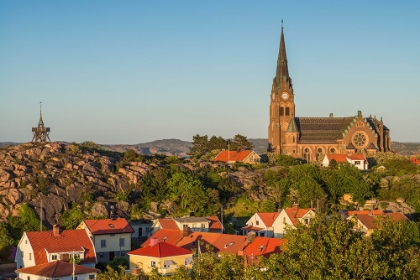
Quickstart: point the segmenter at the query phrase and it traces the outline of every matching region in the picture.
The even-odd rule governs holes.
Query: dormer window
[[[257,219],[256,224],[257,225],[259,225],[259,221]]]
[[[110,229],[111,228],[114,228],[114,225],[113,224],[109,224]]]

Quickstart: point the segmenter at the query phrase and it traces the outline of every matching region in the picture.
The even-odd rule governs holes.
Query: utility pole
[[[41,199],[40,214],[40,231],[42,231],[42,226],[43,214],[42,211],[43,213],[42,209],[43,207],[42,203],[42,199]]]

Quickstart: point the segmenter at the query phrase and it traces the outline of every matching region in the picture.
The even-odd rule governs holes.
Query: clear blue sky
[[[420,1],[168,1],[14,1],[2,0],[0,4],[0,141],[27,142],[32,139],[31,127],[37,125],[39,114],[39,101],[43,103],[43,118],[46,126],[51,127],[51,141],[91,141],[104,144],[136,144],[160,139],[173,138],[190,141],[195,134],[229,138],[239,133],[250,138],[267,138],[271,84],[275,73],[282,18],[283,20],[290,74],[293,79],[297,116],[354,116],[360,109],[364,115],[381,117],[390,129],[392,140],[402,142],[420,142]]]

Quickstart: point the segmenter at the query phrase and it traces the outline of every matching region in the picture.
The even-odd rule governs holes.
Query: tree
[[[237,134],[231,141],[229,150],[237,151],[242,150],[251,150],[253,147],[253,143],[248,141],[246,136],[244,136]]]
[[[21,205],[21,206],[18,210],[18,216],[14,216],[10,218],[9,223],[14,239],[20,239],[23,233],[29,231],[38,231],[40,228],[40,221],[37,217],[33,209],[26,203]]]
[[[73,207],[67,211],[64,212],[62,216],[62,226],[66,229],[74,229],[79,225],[81,221],[83,221],[85,217],[82,211],[75,205],[73,205]]]
[[[208,143],[209,150],[220,149],[226,149],[227,145],[226,140],[221,137],[212,136],[209,140]]]
[[[189,154],[192,158],[197,159],[204,155],[205,154],[210,151],[208,144],[208,137],[207,135],[201,136],[198,134],[194,136],[193,137],[193,141],[192,146],[190,149],[190,150]]]
[[[9,232],[7,228],[5,223],[0,223],[0,260],[6,259],[10,255],[10,251],[11,247],[14,243],[14,241]]]
[[[277,165],[282,166],[289,166],[298,165],[299,163],[299,161],[295,158],[291,156],[282,154],[281,154],[279,155],[278,156]]]
[[[97,279],[100,280],[113,280],[117,279],[122,280],[131,280],[148,279],[146,275],[142,272],[140,272],[140,275],[134,275],[130,273],[125,273],[125,267],[121,266],[117,269],[113,269],[109,264],[106,268],[106,271],[101,273],[97,275]]]

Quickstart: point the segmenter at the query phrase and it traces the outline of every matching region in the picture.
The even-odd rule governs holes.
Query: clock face
[[[283,92],[281,96],[282,96],[283,99],[287,99],[289,95],[288,94],[287,92]]]

